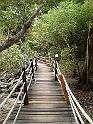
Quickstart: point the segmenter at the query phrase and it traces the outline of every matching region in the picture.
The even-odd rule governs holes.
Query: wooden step
[[[76,124],[76,122],[50,122],[52,123],[40,122],[41,123],[37,122],[25,122],[27,123],[23,122],[22,123],[17,121],[16,124]],[[12,123],[14,122],[10,121],[6,124],[14,124]]]
[[[47,115],[45,116],[50,115],[58,115],[67,116],[68,115],[68,111],[60,112],[32,112],[28,111],[30,112],[25,111],[24,113],[24,111],[20,111],[20,114],[25,115]],[[73,116],[73,115],[72,111],[69,111],[69,115],[72,116]],[[13,114],[16,115],[17,111],[13,111],[12,114],[13,116]]]
[[[57,95],[44,95],[46,96],[42,95],[32,95],[28,97],[30,98],[28,99],[63,99],[65,97],[63,96],[59,95],[61,96]]]
[[[62,117],[62,115],[48,115],[50,116],[46,115],[48,116],[44,115],[32,115],[34,116],[30,115],[26,115],[28,116],[22,115],[20,115],[17,120],[18,121],[22,123],[23,122],[28,123],[29,122],[33,123],[34,122],[40,122],[38,123],[43,122],[48,122],[46,123],[53,122],[51,123],[56,122],[65,122],[72,121],[73,123],[74,119],[74,118],[70,116],[69,117],[65,116]],[[12,115],[10,120],[13,120],[14,118]]]
[[[63,108],[65,107],[61,108],[63,107],[59,108],[61,107],[57,108],[46,108],[48,107],[44,108],[38,108],[40,107],[36,108],[23,107],[21,110],[21,111],[32,112],[61,112],[68,111],[66,112],[72,111],[71,108]],[[16,110],[17,111],[19,109],[15,108],[14,111]]]

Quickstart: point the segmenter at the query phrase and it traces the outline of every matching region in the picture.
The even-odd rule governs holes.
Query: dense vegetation
[[[13,0],[8,1],[4,0],[6,1],[0,1],[3,4],[0,4],[0,33],[0,39],[3,43],[3,40],[7,39],[11,36],[16,34],[20,30],[22,26],[30,17],[32,13],[36,6],[34,2],[30,2],[29,0],[25,1],[21,0],[22,1],[18,0],[19,1]],[[30,28],[26,33],[20,40],[20,42],[15,44],[9,48],[4,51],[0,53],[0,70],[3,71],[3,70],[8,71],[14,72],[20,69],[25,64],[23,63],[27,63],[28,59],[33,56],[33,50],[31,49],[31,45],[32,47],[30,32],[31,34]],[[23,61],[24,59],[24,62]]]
[[[37,8],[37,5],[44,3],[42,0],[31,1],[27,0],[3,0],[5,1],[0,0],[0,19],[0,43],[4,43],[7,38],[8,40],[11,36],[15,36],[21,29],[24,24],[28,21],[32,14],[35,8]],[[25,34],[25,35],[20,38],[18,44],[17,42],[15,46],[15,44],[11,47],[7,49],[5,48],[6,50],[0,53],[0,71],[15,71],[24,65],[22,64],[21,66],[22,61],[24,60],[26,62],[28,61],[29,57],[33,57],[36,53],[37,55],[36,49],[38,46],[38,45],[37,41],[33,42],[32,39],[31,35],[32,35],[31,29],[29,29]],[[56,1],[46,1],[49,3],[46,3],[45,1],[45,6],[43,10],[42,9],[42,13],[46,13],[49,9],[55,6],[57,6],[58,1],[54,0]],[[23,54],[24,58],[23,60],[23,58],[21,54]],[[0,48],[2,48],[2,44],[0,44],[1,46]]]
[[[93,71],[93,57],[92,53],[93,45],[92,41],[93,35],[92,37],[93,31],[93,4],[92,0],[50,0],[46,1],[40,0],[30,2],[30,0],[3,0],[5,1],[0,0],[1,4],[0,5],[0,16],[1,14],[0,21],[0,41],[2,41],[8,38],[8,40],[11,35],[13,36],[18,32],[20,31],[25,22],[27,22],[31,16],[32,12],[36,7],[42,3],[45,4],[42,6],[45,6],[41,10],[37,15],[32,25],[32,28],[28,29],[25,34],[21,37],[20,38],[19,42],[18,42],[9,48],[5,50],[0,53],[0,70],[3,71],[9,71],[13,72],[20,69],[21,68],[26,64],[29,58],[34,56],[34,52],[37,56],[37,52],[43,55],[48,55],[48,52],[50,52],[51,58],[54,59],[54,56],[57,52],[59,55],[59,62],[61,66],[62,64],[61,68],[63,72],[68,72],[73,73],[73,76],[77,76],[79,81],[80,86],[79,88],[83,88],[88,90],[91,89],[91,83],[89,75],[91,76],[91,75]]]
[[[48,13],[43,15],[38,21],[39,22],[34,23],[33,30],[33,34],[34,40],[38,41],[39,45],[39,51],[46,52],[46,51],[51,53],[51,57],[54,57],[55,53],[58,53],[59,55],[59,59],[62,66],[62,71],[68,72],[69,71],[73,71],[74,75],[73,73],[74,76],[78,75],[79,79],[79,84],[81,81],[81,84],[79,88],[90,89],[90,85],[89,82],[90,82],[89,78],[89,74],[91,74],[93,70],[93,60],[92,51],[93,45],[92,41],[93,15],[93,5],[91,2],[93,1],[86,0],[83,4],[71,1],[60,2],[59,6],[48,11]],[[88,54],[86,54],[87,52],[88,50]],[[86,85],[87,83],[87,87]]]

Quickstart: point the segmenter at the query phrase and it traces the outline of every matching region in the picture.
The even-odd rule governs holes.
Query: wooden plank
[[[52,91],[56,91],[60,92],[61,88],[59,86],[58,88],[56,87],[57,88],[52,87],[41,87],[37,86],[39,87],[34,87],[34,90],[32,86],[29,90],[29,94],[31,91],[39,91],[37,92],[42,91],[48,92],[47,91],[50,91],[50,88],[52,93]],[[46,91],[44,90],[44,88],[46,88]],[[36,88],[40,87],[39,88],[39,89]],[[62,91],[61,90],[61,92],[62,92]]]
[[[74,122],[64,122],[66,123],[62,122],[52,122],[50,123],[42,122],[38,123],[40,122],[25,122],[27,123],[23,122],[22,123],[17,121],[16,124],[77,124]],[[12,121],[10,121],[6,124],[13,124]]]
[[[67,117],[57,116],[59,117],[55,116],[32,116],[34,117],[28,116],[19,116],[17,121],[22,123],[23,122],[28,123],[29,122],[33,123],[34,121],[36,123],[37,122],[41,123],[39,122],[44,122],[48,123],[53,122],[51,123],[56,122],[65,122],[63,123],[67,122],[71,122],[70,121],[74,122],[74,121],[73,117]],[[13,120],[12,116],[10,120]]]
[[[46,96],[44,97],[49,96],[59,96],[63,97],[63,94],[57,93],[56,92],[52,93],[46,92],[48,93],[43,92],[45,93],[41,92],[43,93],[36,93],[38,92],[34,93],[36,92],[29,94],[27,95],[36,96]]]
[[[62,75],[59,75],[58,77],[61,83],[62,88],[64,93],[65,99],[68,105],[70,104],[68,94],[66,88],[65,83],[63,79]]]
[[[24,111],[28,112],[26,111],[31,112],[60,112],[69,111],[67,112],[72,111],[71,108],[23,108],[20,110],[26,112]],[[13,110],[18,110],[16,108]]]
[[[57,121],[62,122],[74,121],[74,118],[70,116],[54,115],[46,115],[48,116],[44,115],[30,115],[24,116],[26,115],[20,115],[17,120],[23,121],[24,123],[24,121],[27,122],[59,122]],[[12,115],[10,120],[13,120],[14,119],[14,115],[13,117]]]
[[[64,99],[64,96],[63,95],[59,95],[55,94],[57,95],[52,95],[42,94],[38,95],[40,94],[36,95],[32,95],[32,94],[28,97],[30,98],[34,98],[32,99],[36,98],[39,99],[37,98],[44,99],[49,99],[47,98],[51,99],[49,98],[54,99],[54,98],[57,99],[62,99],[60,98]]]
[[[49,94],[47,93],[54,94],[58,94],[63,95],[63,91],[62,93],[61,89],[52,90],[56,88],[41,88],[43,89],[39,88],[36,90],[35,89],[30,91],[31,92],[28,92],[29,95],[34,94],[34,93],[38,95],[39,94]],[[45,90],[44,91],[44,89],[45,89]]]
[[[47,113],[43,112],[28,112],[24,111],[26,112],[22,111],[19,113],[26,116],[31,115],[47,115],[45,116],[50,115],[60,115],[67,116],[69,113],[69,116],[73,116],[73,115],[72,111],[67,112],[69,111],[59,112],[45,112]],[[14,114],[15,115],[17,111],[13,111],[12,116]]]
[[[39,104],[37,103],[44,103],[49,104],[47,103],[54,104],[61,103],[62,104],[66,104],[66,101],[61,101],[63,100],[59,101],[42,101],[36,100],[38,101],[32,100],[34,101],[29,101],[29,104],[35,103]]]

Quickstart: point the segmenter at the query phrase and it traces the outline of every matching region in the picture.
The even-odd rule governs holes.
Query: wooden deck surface
[[[72,113],[71,107],[67,105],[63,95],[62,89],[57,81],[54,81],[54,76],[53,72],[50,71],[50,67],[43,63],[38,63],[38,69],[35,75],[35,81],[31,86],[28,93],[29,97],[29,105],[23,106],[16,122],[16,124],[76,124]],[[14,117],[18,109],[17,107],[16,107],[11,116],[7,124],[12,124]]]

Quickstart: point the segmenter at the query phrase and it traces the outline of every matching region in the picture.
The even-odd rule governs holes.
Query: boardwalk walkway
[[[72,111],[70,106],[66,105],[66,102],[64,98],[62,90],[59,83],[54,81],[54,76],[53,72],[50,71],[50,67],[43,63],[38,63],[38,71],[36,72],[35,79],[36,80],[31,86],[28,93],[29,97],[29,105],[23,106],[21,110],[18,118],[16,122],[16,124],[76,124],[73,116]],[[17,109],[17,107],[16,107],[10,118],[10,119],[7,124],[12,124],[12,121],[16,113]]]

